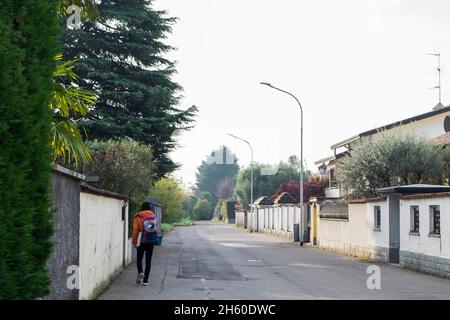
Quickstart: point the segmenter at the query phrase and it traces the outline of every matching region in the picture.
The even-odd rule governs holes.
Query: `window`
[[[381,207],[379,206],[374,206],[374,230],[379,231],[381,231]]]
[[[411,227],[410,231],[413,233],[419,233],[419,228],[420,224],[419,219],[419,207],[417,206],[411,206],[411,214],[410,219],[411,223]]]
[[[440,206],[430,206],[430,234],[435,235],[440,235]]]
[[[337,188],[338,186],[336,179],[336,170],[335,168],[331,168],[330,170],[329,168],[329,188]]]

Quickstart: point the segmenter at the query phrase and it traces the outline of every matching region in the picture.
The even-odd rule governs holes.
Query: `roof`
[[[321,160],[316,161],[315,164],[316,165],[326,165],[326,166],[330,165],[336,161],[334,160],[337,160],[345,156],[350,154],[350,152],[349,151],[346,151],[342,152],[333,156],[328,157]]]
[[[438,193],[434,193],[420,194],[408,195],[404,195],[400,197],[403,200],[409,200],[424,199],[443,198],[450,198],[450,192],[442,192]]]
[[[378,189],[379,192],[383,194],[397,193],[406,194],[429,193],[450,192],[450,186],[440,185],[419,184],[415,184],[413,185],[408,185],[391,187]]]
[[[315,165],[319,165],[324,163],[327,162],[331,161],[336,159],[334,155],[333,156],[329,156],[325,158],[318,160],[315,162]]]
[[[359,139],[360,137],[360,135],[357,135],[350,138],[346,139],[331,146],[331,149],[336,149],[340,147],[344,146],[350,143]]]
[[[282,192],[274,201],[274,204],[293,204],[295,203],[295,199],[293,196],[286,192]]]
[[[358,139],[363,137],[372,135],[383,130],[388,130],[398,126],[404,125],[431,117],[444,113],[449,112],[450,110],[450,106],[440,108],[431,110],[433,111],[428,112],[412,117],[399,121],[395,122],[370,130],[361,133],[331,146],[331,149],[335,149],[346,145]]]
[[[254,202],[255,207],[256,206],[274,205],[274,201],[270,198],[266,196],[263,196],[259,198]]]

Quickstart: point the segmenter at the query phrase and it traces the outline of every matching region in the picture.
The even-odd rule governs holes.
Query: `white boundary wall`
[[[450,193],[445,196],[435,197],[429,196],[425,198],[406,197],[400,200],[400,264],[409,268],[450,278]],[[431,224],[430,206],[440,206],[440,236],[430,234]],[[411,206],[418,206],[419,210],[419,233],[412,232],[412,225]]]
[[[131,262],[131,242],[128,238],[128,206],[125,210],[123,221],[122,217],[122,208],[124,204],[123,200],[113,198],[96,194],[81,192],[80,197],[80,274],[81,278],[79,299],[92,299],[98,296],[102,292],[123,269],[127,265]]]
[[[355,203],[349,203],[348,212],[348,219],[338,219],[322,218],[318,217],[317,222],[317,246],[322,249],[336,253],[374,260],[387,262],[389,255],[389,234],[388,203],[386,199],[378,201]],[[374,230],[374,206],[380,206],[381,210],[381,226],[380,230]],[[317,211],[319,216],[320,207],[318,206]]]
[[[253,212],[248,211],[247,216],[247,229],[254,232],[262,232],[271,234],[289,239],[294,239],[294,224],[299,224],[300,220],[300,208],[298,205],[294,205],[284,204],[286,205],[262,206],[255,208]],[[245,223],[245,212],[236,212],[236,227],[244,227]],[[305,209],[303,228],[306,229],[306,212],[307,208],[305,203]]]

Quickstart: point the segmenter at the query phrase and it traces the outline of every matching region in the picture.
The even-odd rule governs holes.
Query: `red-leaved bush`
[[[325,189],[328,184],[326,181],[320,181],[320,177],[312,177],[306,182],[304,182],[304,193],[303,191],[304,198],[304,202],[309,201],[311,197],[323,198],[325,195]],[[294,180],[286,183],[282,183],[279,188],[276,194],[271,197],[274,199],[279,195],[284,192],[288,193],[294,197],[297,203],[301,202],[300,201],[300,192],[299,187],[300,185],[299,180]]]

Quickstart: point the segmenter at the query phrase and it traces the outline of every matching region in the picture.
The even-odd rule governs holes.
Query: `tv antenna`
[[[429,55],[437,57],[438,61],[438,67],[437,69],[439,77],[438,84],[439,85],[430,89],[438,89],[439,95],[439,105],[443,104],[442,103],[442,99],[441,90],[442,89],[441,84],[441,70],[442,72],[441,65],[441,54],[439,53],[430,53],[426,54]]]

